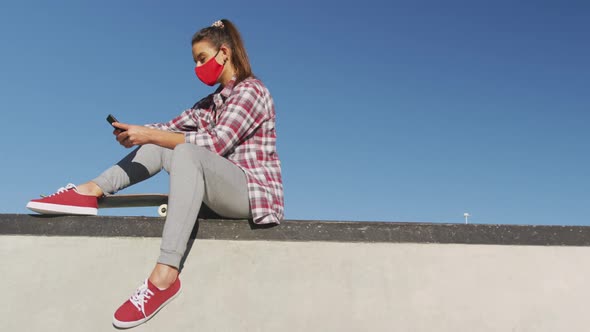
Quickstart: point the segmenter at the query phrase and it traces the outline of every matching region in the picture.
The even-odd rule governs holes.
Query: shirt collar
[[[236,79],[235,75],[225,86],[219,86],[218,88],[213,95],[213,102],[215,106],[216,109],[220,109],[223,105],[231,93],[234,87]]]
[[[224,86],[220,92],[221,95],[224,99],[228,97],[233,89],[236,81],[236,76],[233,76],[228,83]]]

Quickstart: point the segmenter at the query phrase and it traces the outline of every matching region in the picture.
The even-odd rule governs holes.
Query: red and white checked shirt
[[[223,87],[219,87],[215,92],[199,101],[195,105],[167,123],[150,124],[146,126],[163,130],[184,133],[186,142],[204,147],[226,158],[238,166],[245,172],[248,184],[248,191],[253,221],[258,224],[279,223],[284,217],[284,203],[280,161],[276,149],[275,112],[273,100],[269,92],[260,80],[249,77],[235,86],[235,77]]]

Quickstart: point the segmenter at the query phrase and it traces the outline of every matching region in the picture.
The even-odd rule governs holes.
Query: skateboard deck
[[[159,205],[167,204],[168,200],[168,195],[164,194],[117,194],[113,195],[108,195],[101,197],[98,201],[98,208],[111,208],[134,207],[161,206]]]
[[[168,194],[115,194],[113,195],[107,195],[98,199],[98,208],[114,208],[137,207],[145,207],[154,206],[158,207],[157,213],[164,218],[167,214]],[[207,205],[203,203],[200,210],[198,217],[204,219],[219,219],[221,217],[211,210]]]

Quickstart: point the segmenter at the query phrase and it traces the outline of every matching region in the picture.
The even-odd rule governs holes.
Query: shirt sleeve
[[[194,109],[187,109],[178,116],[173,119],[169,121],[164,123],[159,123],[147,124],[144,126],[151,128],[175,132],[179,132],[191,130],[197,131],[198,127],[197,122],[194,118]]]
[[[262,100],[263,97],[260,91],[253,86],[249,85],[240,87],[236,87],[234,93],[229,96],[220,112],[217,124],[213,127],[201,130],[197,132],[185,132],[185,142],[192,143],[204,147],[222,156],[228,153],[235,146],[252,133],[264,122],[269,115],[265,109]]]
[[[198,102],[190,109],[183,111],[180,115],[169,121],[164,123],[155,123],[143,125],[150,128],[163,130],[167,131],[178,132],[193,131],[197,131],[199,127],[198,114],[203,108],[207,108],[211,101],[212,97],[210,96],[204,98]]]

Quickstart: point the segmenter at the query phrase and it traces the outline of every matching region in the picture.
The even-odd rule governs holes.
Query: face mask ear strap
[[[221,46],[215,55],[214,58],[218,55],[221,50]],[[226,58],[223,63],[223,65],[225,65],[229,58]]]
[[[213,57],[208,60],[207,61],[207,62],[213,60],[211,59],[215,59],[221,50],[221,48],[219,48],[219,49]],[[227,58],[224,62],[224,66],[225,64],[225,63],[227,60]]]

